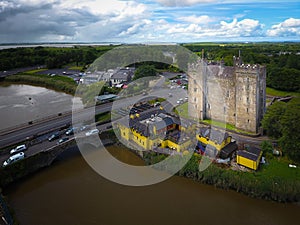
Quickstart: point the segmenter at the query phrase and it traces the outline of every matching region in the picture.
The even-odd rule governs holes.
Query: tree
[[[283,102],[275,102],[274,104],[269,107],[262,121],[262,127],[267,131],[267,135],[271,137],[277,138],[281,137],[282,133],[282,125],[280,121],[286,110],[287,106],[287,104]]]
[[[300,121],[300,98],[295,98],[288,103],[288,106],[285,112],[280,121],[282,128],[282,136],[279,140],[279,143],[281,147],[288,156],[292,159],[297,162],[300,162],[300,125],[299,127]]]
[[[143,77],[154,76],[158,75],[157,74],[157,72],[154,66],[152,65],[143,65],[139,67],[138,67],[135,72],[134,77],[133,79],[136,80]]]

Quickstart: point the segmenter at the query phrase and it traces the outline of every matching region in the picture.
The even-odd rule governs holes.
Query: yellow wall
[[[119,126],[122,139],[123,138],[128,141],[130,139],[129,134],[129,129],[127,127],[120,125]]]
[[[196,135],[197,140],[204,144],[205,145],[210,145],[214,147],[219,151],[223,148],[228,144],[231,142],[231,136],[229,136],[220,144],[216,144],[214,141],[206,139],[206,138],[199,135]]]
[[[146,137],[135,131],[120,124],[119,125],[120,130],[121,134],[121,137],[127,140],[128,141],[133,141],[140,146],[145,149],[148,150],[152,149],[154,146],[158,146],[160,143],[162,148],[172,148],[179,152],[180,151],[184,151],[191,144],[191,140],[188,140],[181,144],[180,145],[176,143],[169,140],[162,140],[158,138],[154,139],[150,139],[149,137]]]
[[[133,134],[132,139],[136,144],[137,142],[137,144],[145,149],[149,149],[149,141],[147,140],[150,140],[146,137],[133,130],[131,130],[132,134]]]
[[[258,161],[254,161],[241,156],[237,155],[237,163],[244,166],[254,170],[257,170],[259,165],[262,154],[262,151],[260,155],[257,160]]]

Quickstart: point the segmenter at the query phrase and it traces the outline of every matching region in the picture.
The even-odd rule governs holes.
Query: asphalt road
[[[73,139],[74,137],[73,135],[67,136],[64,132],[68,129],[64,129],[60,131],[60,137],[57,139],[50,142],[47,138],[57,131],[50,132],[44,135],[42,135],[36,138],[34,141],[37,142],[37,143],[33,145],[27,146],[27,150],[24,151],[26,157],[36,154],[41,151],[44,150],[48,149],[54,146],[58,145],[58,140],[62,138],[67,137],[69,138],[69,140]],[[4,161],[10,157],[10,153],[9,155],[10,148],[9,151],[4,154],[0,155],[0,167],[2,166]],[[106,123],[108,124],[103,124],[96,127],[101,131],[105,131],[110,123]],[[83,137],[88,130],[86,130],[82,132]]]
[[[27,137],[28,138],[56,129],[64,126],[69,125],[72,123],[72,114],[70,111],[70,114],[64,116],[53,118],[53,119],[37,123],[38,124],[33,124],[30,126],[24,127],[8,133],[0,135],[0,146],[2,147],[17,143],[23,141],[25,141]],[[95,107],[95,113],[97,114],[105,112],[111,111],[111,109],[112,103],[107,103],[105,104],[99,105]],[[96,115],[94,114],[90,114],[93,113],[91,109],[87,109],[83,111],[74,115],[75,119],[84,118],[93,118],[89,116],[91,115]]]

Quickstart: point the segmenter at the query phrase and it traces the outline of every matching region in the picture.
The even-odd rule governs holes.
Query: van
[[[16,154],[11,156],[5,161],[4,160],[3,167],[4,167],[11,164],[16,162],[22,159],[24,159],[25,155],[24,152],[20,152]]]
[[[14,154],[25,150],[27,149],[25,144],[21,144],[23,145],[20,145],[10,151],[10,154]]]

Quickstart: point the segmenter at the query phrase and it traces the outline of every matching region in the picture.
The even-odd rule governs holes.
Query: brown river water
[[[159,184],[142,187],[132,187],[120,185],[107,180],[99,175],[91,169],[81,156],[77,148],[72,148],[59,157],[52,166],[42,170],[6,188],[5,193],[8,197],[10,206],[15,209],[15,215],[21,225],[90,225],[94,224],[101,225],[155,225],[233,225],[237,224],[246,225],[295,225],[300,223],[300,206],[293,204],[282,204],[269,201],[254,199],[235,192],[218,189],[208,185],[204,185],[182,177],[175,176]],[[125,162],[136,165],[144,165],[143,161],[134,154],[121,147],[112,146],[108,149],[115,157]]]

